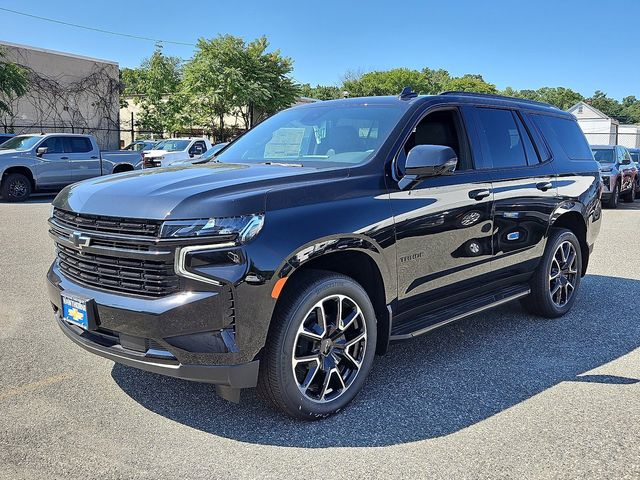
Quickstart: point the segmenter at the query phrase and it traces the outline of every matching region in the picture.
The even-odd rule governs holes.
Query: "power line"
[[[63,21],[40,16],[18,11],[2,7],[0,7],[0,10],[15,14],[40,20],[63,25],[97,32],[107,34],[126,37],[139,40],[150,41],[158,43],[179,45],[196,47],[196,45],[192,43],[166,40],[159,39],[112,31],[72,23]]]

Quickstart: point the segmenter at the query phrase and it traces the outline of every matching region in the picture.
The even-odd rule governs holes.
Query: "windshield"
[[[200,160],[204,161],[208,161],[214,158],[217,153],[221,150],[228,145],[228,142],[224,143],[221,143],[214,145],[203,154],[200,158]]]
[[[165,150],[170,152],[175,151],[180,151],[185,150],[191,141],[189,140],[165,140],[161,141],[152,148],[155,150]]]
[[[219,162],[272,163],[290,163],[321,167],[341,165],[353,165],[360,164],[371,158],[387,137],[403,113],[405,109],[388,105],[383,106],[339,104],[317,105],[318,106],[295,108],[281,112],[266,120],[242,136],[217,156]]]
[[[0,145],[0,149],[14,149],[20,151],[24,151],[30,149],[43,138],[39,136],[16,136],[7,141]]]
[[[614,154],[614,149],[592,149],[595,160],[601,163],[615,163]]]

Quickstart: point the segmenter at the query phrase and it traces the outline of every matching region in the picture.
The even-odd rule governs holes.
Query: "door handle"
[[[98,157],[96,156],[91,156],[90,159],[98,159]]]
[[[59,158],[61,158],[61,160],[67,160],[70,158],[68,157],[64,156]]]
[[[468,198],[474,199],[478,201],[483,199],[487,197],[492,193],[489,189],[480,189],[478,190],[474,190],[469,192],[468,196],[470,197]]]
[[[553,186],[554,185],[550,182],[548,181],[546,182],[541,182],[536,185],[537,190],[546,191],[552,188]]]

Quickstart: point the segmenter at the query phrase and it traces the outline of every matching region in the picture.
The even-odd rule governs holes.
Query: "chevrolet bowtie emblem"
[[[72,318],[77,322],[78,322],[84,318],[84,315],[75,308],[72,308],[67,311],[68,315]]]
[[[82,235],[80,232],[74,232],[69,235],[69,240],[73,243],[75,247],[77,247],[81,249],[90,245],[91,239],[90,237]]]

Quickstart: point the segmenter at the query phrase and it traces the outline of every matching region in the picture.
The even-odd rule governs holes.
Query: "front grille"
[[[179,280],[173,269],[173,265],[168,262],[136,259],[90,253],[86,252],[57,243],[59,265],[62,272],[71,279],[81,284],[113,291],[148,296],[159,297],[168,295],[178,290],[179,286]]]
[[[161,165],[161,160],[153,158],[149,158],[145,157],[144,156],[143,163],[144,168],[149,168],[160,167]]]
[[[116,234],[135,235],[149,237],[155,237],[159,236],[162,221],[157,220],[135,219],[131,219],[72,213],[56,208],[54,208],[53,217],[57,223],[68,228],[76,230],[92,231]]]

